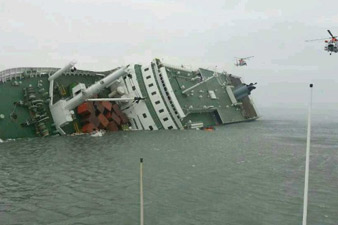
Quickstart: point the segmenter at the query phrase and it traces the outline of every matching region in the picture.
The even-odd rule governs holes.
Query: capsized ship
[[[240,78],[222,71],[222,73],[201,68],[193,71],[182,67],[177,67],[163,63],[158,59],[154,59],[150,64],[145,66],[137,64],[125,66],[102,72],[75,69],[75,62],[71,62],[62,68],[36,67],[16,68],[0,71],[0,139],[29,137],[89,133],[100,129],[109,131],[128,130],[190,129],[204,128],[216,125],[255,120],[258,116],[252,100],[249,95],[255,87],[252,83],[248,85],[242,82]]]

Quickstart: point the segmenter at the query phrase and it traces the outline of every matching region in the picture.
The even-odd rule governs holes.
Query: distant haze
[[[329,108],[334,114],[338,114],[338,54],[329,55],[324,49],[324,41],[306,42],[304,40],[329,37],[327,29],[331,30],[334,35],[338,35],[338,1],[327,2],[311,0],[286,1],[250,0],[214,0],[210,1],[200,0],[83,0],[59,0],[55,1],[37,0],[0,0],[0,70],[14,67],[31,66],[47,66],[60,67],[73,59],[77,60],[79,69],[105,70],[129,63],[149,63],[155,56],[170,64],[185,65],[189,68],[204,67],[228,72],[242,77],[247,82],[258,82],[257,88],[252,94],[258,108],[273,108],[306,109],[309,98],[308,84],[314,82],[314,108],[325,111]],[[234,57],[244,57],[252,55],[256,56],[249,60],[247,67],[234,67]]]

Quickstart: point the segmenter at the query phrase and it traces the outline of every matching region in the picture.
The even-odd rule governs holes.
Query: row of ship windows
[[[170,102],[172,107],[174,110],[174,111],[178,118],[179,118],[178,113],[175,107],[174,106],[173,101],[172,103],[171,98],[164,83],[163,78],[161,73],[159,73],[160,77],[162,83],[167,96]],[[152,83],[148,85],[148,87],[152,87],[155,85]],[[151,77],[150,75],[146,77],[146,79],[150,79]],[[160,104],[160,101],[156,101],[158,102],[155,102],[155,104]],[[145,70],[144,68],[144,71],[148,71],[149,69],[150,68],[146,68]],[[155,92],[150,93],[153,95],[154,95],[157,93]]]
[[[151,83],[147,86],[149,87],[153,87],[154,85],[155,84]],[[156,95],[157,92],[155,91],[150,94],[152,95]],[[155,102],[156,105],[160,104],[160,101],[159,100]],[[149,75],[148,77],[150,77]],[[162,110],[162,112],[163,112],[163,111]]]
[[[163,80],[162,74],[159,72],[159,75],[163,86],[168,99],[169,100],[171,105],[174,110],[175,113],[178,119],[180,118],[176,109],[174,105],[168,92]]]
[[[144,118],[147,118],[147,114],[145,113],[142,114]],[[163,121],[168,121],[168,117],[164,117],[166,118],[163,118]],[[164,109],[160,109],[162,110]],[[162,111],[162,112],[163,112],[164,111]]]
[[[151,83],[147,86],[149,87],[153,87],[154,85],[155,84]],[[166,117],[162,119],[164,120],[162,121],[168,121],[168,117]],[[163,113],[164,111],[164,109],[160,109],[159,112],[159,113]],[[149,75],[145,78],[148,79],[152,78],[151,77],[151,75]],[[160,104],[160,101],[156,101],[155,103],[156,105]],[[166,129],[173,129],[173,126],[170,126]],[[156,95],[156,91],[155,91],[150,94],[155,95]],[[149,69],[150,68],[145,68],[144,71],[148,71]],[[148,127],[150,128],[148,129],[153,130],[153,127],[151,126]],[[143,116],[145,118],[148,116],[144,113]],[[177,113],[176,111],[175,109],[175,113]],[[168,94],[167,91],[166,93]],[[161,79],[162,81],[162,78]],[[162,82],[163,84],[163,81]],[[166,91],[166,88],[165,89]]]
[[[172,127],[174,126],[170,126],[166,129],[170,129],[169,130],[174,128]],[[148,129],[153,130],[153,127],[151,126],[148,127],[150,128]]]
[[[133,119],[135,125],[138,130],[138,127],[135,119]],[[155,129],[152,127],[154,126],[152,126],[147,127],[151,130]],[[170,126],[166,129],[170,129],[169,130],[174,128],[172,127],[174,126]]]
[[[174,128],[172,127],[174,126],[170,126],[166,128],[169,129],[169,130]],[[153,130],[153,126],[149,126],[149,129],[152,130]],[[162,120],[166,121],[169,119],[166,117]],[[135,119],[134,122],[137,128],[138,129]],[[146,114],[143,114],[143,117],[146,118]]]
[[[155,84],[151,83],[147,86],[149,87],[153,87],[154,85]],[[150,94],[152,95],[156,95],[157,92],[155,91]],[[160,101],[156,101],[155,103],[156,105],[160,104]],[[145,78],[148,79],[152,76],[150,75]],[[158,112],[162,113],[164,110],[162,109]],[[146,69],[143,70],[145,71],[150,70],[148,69],[150,68],[146,68]]]
[[[149,129],[152,130],[154,129],[153,126],[149,126]],[[170,129],[169,130],[174,128],[172,127],[174,126],[170,126],[166,129]],[[138,130],[138,127],[134,118],[134,122]]]

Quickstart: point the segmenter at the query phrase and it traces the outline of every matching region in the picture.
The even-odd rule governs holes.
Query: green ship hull
[[[253,84],[247,85],[243,83],[240,78],[223,72],[221,73],[205,69],[190,70],[165,64],[156,58],[150,64],[145,66],[137,64],[102,72],[89,71],[75,69],[73,62],[62,68],[17,68],[0,71],[0,139],[7,139],[31,137],[43,137],[57,135],[89,133],[99,130],[117,131],[122,130],[194,129],[206,128],[218,125],[238,122],[256,120],[258,116],[250,95],[251,90],[255,89]]]

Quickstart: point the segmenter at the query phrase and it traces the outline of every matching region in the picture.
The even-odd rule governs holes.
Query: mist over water
[[[260,225],[283,224],[301,224],[302,214],[306,134],[306,111],[294,117],[288,115],[281,111],[275,112],[264,109],[259,112],[264,115],[259,121],[220,126],[211,132],[190,130],[180,131],[125,132],[111,133],[101,137],[84,136],[24,139],[0,144],[0,224],[139,224],[139,158],[144,157],[144,180],[145,224],[255,224]],[[309,194],[308,225],[324,224],[335,225],[338,220],[338,178],[338,125],[337,121],[316,120],[314,115],[311,152]]]

